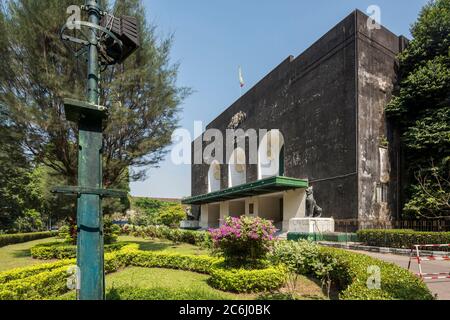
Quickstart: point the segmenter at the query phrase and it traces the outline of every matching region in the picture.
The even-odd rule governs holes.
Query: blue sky
[[[316,0],[312,1],[296,0],[143,0],[148,21],[158,26],[158,33],[163,36],[173,33],[175,38],[171,56],[172,62],[180,62],[178,85],[192,87],[194,93],[183,103],[180,126],[193,132],[194,121],[202,121],[206,125],[236,100],[240,94],[238,75],[238,66],[242,66],[244,78],[246,83],[244,90],[248,90],[289,55],[297,56],[356,8],[366,13],[368,6],[377,5],[381,10],[381,23],[397,35],[403,34],[410,37],[409,27],[415,21],[420,10],[427,0]],[[131,183],[131,193],[135,196],[168,197],[181,197],[190,195],[191,177],[189,165],[177,166],[171,163],[169,154],[166,161],[162,162],[159,168],[151,169],[147,181]]]

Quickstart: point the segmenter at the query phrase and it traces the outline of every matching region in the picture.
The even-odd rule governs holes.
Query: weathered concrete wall
[[[384,111],[385,107],[391,98],[397,75],[397,61],[396,56],[399,52],[400,41],[398,37],[384,28],[371,30],[367,29],[367,16],[357,11],[358,38],[357,42],[358,80],[358,143],[359,201],[359,218],[362,227],[371,227],[380,222],[382,223],[397,215],[397,190],[398,186],[396,181],[397,163],[397,151],[393,137],[387,126]],[[386,141],[389,141],[387,163],[385,167],[389,170],[387,177],[383,176],[382,159],[383,152],[380,153],[380,147],[386,147]],[[383,182],[387,188],[388,197],[384,199],[380,198],[380,189]]]
[[[369,34],[363,24],[364,15],[356,10],[294,60],[291,55],[242,97],[210,123],[207,127],[225,131],[234,115],[242,111],[248,116],[239,129],[279,129],[284,136],[285,146],[285,176],[309,180],[315,190],[315,198],[323,209],[324,217],[355,220],[380,214],[380,210],[373,209],[373,185],[379,173],[378,149],[380,133],[389,134],[384,124],[383,108],[389,98],[395,76],[395,53],[398,48],[398,38],[385,29]],[[207,193],[208,165],[192,165],[192,195]],[[247,182],[256,181],[258,176],[257,165],[247,165]],[[224,164],[221,169],[223,190],[228,187],[228,169]]]

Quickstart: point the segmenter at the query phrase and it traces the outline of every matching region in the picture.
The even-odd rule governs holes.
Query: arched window
[[[211,163],[208,173],[208,193],[214,192],[216,191],[220,191],[221,185],[221,176],[220,163],[216,160]]]
[[[241,148],[236,148],[233,152],[229,160],[229,172],[228,177],[229,183],[229,187],[232,187],[244,184],[246,183],[246,156],[245,151]]]
[[[278,176],[284,176],[284,138],[279,130],[270,130],[261,140],[260,145],[258,149],[258,179],[264,179],[269,177]]]

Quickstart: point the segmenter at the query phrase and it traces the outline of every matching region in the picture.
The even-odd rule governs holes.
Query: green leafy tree
[[[187,218],[186,213],[182,205],[180,204],[174,204],[176,205],[171,205],[167,207],[159,214],[158,219],[158,220],[160,224],[174,228],[178,228],[180,226],[180,222],[185,219]]]
[[[400,128],[407,169],[407,186],[406,191],[407,199],[404,209],[405,214],[419,217],[434,218],[450,215],[449,195],[450,191],[450,19],[450,0],[435,0],[428,3],[422,10],[416,23],[412,26],[411,31],[413,38],[406,50],[400,56],[400,70],[399,85],[393,98],[386,110],[387,116]]]
[[[131,223],[135,225],[163,225],[171,227],[178,227],[181,221],[187,218],[186,212],[184,208],[181,204],[146,198],[135,198],[133,207],[135,208],[137,212],[130,220]]]
[[[0,54],[0,100],[12,113],[18,126],[24,134],[24,146],[35,161],[48,167],[65,178],[69,184],[76,185],[77,175],[77,129],[75,124],[65,121],[63,98],[68,97],[84,99],[86,63],[83,59],[77,61],[59,39],[59,33],[67,18],[66,8],[74,4],[84,4],[83,0],[11,0],[3,4],[0,13]],[[156,35],[156,29],[145,20],[143,7],[140,0],[114,1],[113,9],[106,2],[106,8],[118,15],[136,16],[139,20],[141,48],[123,64],[110,68],[101,75],[101,103],[109,108],[110,116],[105,126],[103,155],[104,159],[103,181],[106,188],[115,188],[131,181],[145,179],[147,169],[158,165],[165,155],[165,149],[171,141],[171,134],[177,126],[179,106],[189,93],[189,89],[177,87],[176,82],[178,65],[169,62],[172,37],[160,38]]]
[[[36,207],[39,203],[39,196],[34,191],[35,178],[33,175],[33,168],[21,145],[23,138],[23,133],[17,129],[16,124],[9,114],[8,110],[0,105],[0,230],[10,232],[14,231],[14,222],[20,218],[26,219],[27,211]]]

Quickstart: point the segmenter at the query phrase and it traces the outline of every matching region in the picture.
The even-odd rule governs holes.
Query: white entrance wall
[[[283,196],[284,206],[283,218],[282,231],[287,233],[289,230],[289,223],[291,219],[296,218],[304,218],[306,214],[306,189],[296,189],[294,190],[286,191]]]
[[[215,204],[206,204],[201,206],[201,210],[200,227],[203,228],[216,228],[219,226],[220,212],[220,207],[221,207],[219,203]]]
[[[229,203],[229,216],[234,217],[239,217],[246,214],[245,201],[243,198],[243,200],[231,201]]]
[[[259,199],[260,209],[258,213],[258,216],[264,219],[270,220],[274,222],[275,224],[281,221],[282,220],[281,213],[281,200],[283,199],[283,195],[278,195],[276,196],[272,196],[262,197]]]

